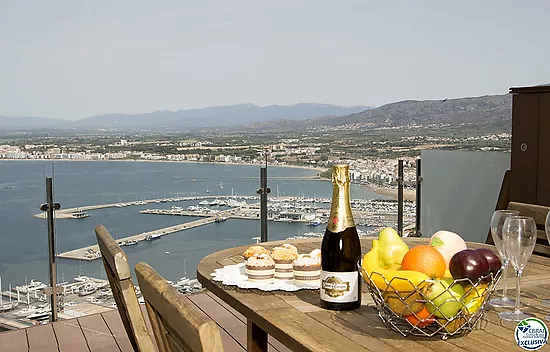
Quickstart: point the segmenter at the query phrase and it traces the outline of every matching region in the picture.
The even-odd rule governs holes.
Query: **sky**
[[[482,1],[300,0],[209,0],[203,1],[75,0],[0,0],[0,116],[31,116],[75,119],[108,113],[141,113],[159,110],[173,110],[245,103],[263,105],[314,102],[343,105],[363,105],[376,106],[407,99],[425,100],[507,93],[509,87],[550,83],[550,50],[547,27],[550,1],[486,0]]]

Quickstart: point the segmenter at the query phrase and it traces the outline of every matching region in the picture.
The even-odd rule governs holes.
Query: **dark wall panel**
[[[512,123],[512,152],[511,161],[512,179],[510,193],[511,200],[519,202],[530,203],[536,203],[537,197],[538,161],[539,135],[539,98],[538,94],[513,94]]]
[[[539,127],[538,131],[539,139],[538,162],[537,200],[537,204],[550,206],[550,93],[539,93]]]

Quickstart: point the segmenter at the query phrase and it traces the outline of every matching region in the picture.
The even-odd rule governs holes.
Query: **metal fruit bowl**
[[[406,336],[411,335],[429,337],[440,335],[443,340],[453,336],[462,336],[473,330],[476,323],[483,315],[487,303],[491,298],[501,276],[501,269],[495,275],[491,273],[474,282],[467,278],[458,280],[448,279],[448,286],[437,280],[426,280],[416,285],[408,279],[399,277],[385,278],[382,274],[373,271],[370,276],[358,262],[360,273],[372,297],[380,317],[388,329],[392,330]],[[418,315],[426,307],[430,315],[423,320]],[[405,283],[410,289],[405,292],[397,290],[393,287],[403,287]],[[381,285],[380,277],[387,287],[381,289],[374,284],[375,280]],[[436,297],[431,293],[431,299],[427,298],[434,288],[439,290]],[[455,288],[455,285],[460,285],[464,292],[460,297],[455,291],[462,292],[460,288]],[[446,314],[459,310],[451,316]],[[373,278],[376,274],[380,278]]]

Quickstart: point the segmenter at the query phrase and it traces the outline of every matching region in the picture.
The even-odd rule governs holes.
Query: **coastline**
[[[73,160],[65,159],[0,159],[0,163],[3,161],[29,161],[52,162],[136,162],[159,163],[187,163],[204,164],[227,165],[257,166],[261,166],[261,163],[249,163],[227,162],[209,162],[199,161],[177,160],[155,160],[133,159],[100,160],[85,160],[71,159]],[[292,165],[278,165],[268,164],[268,167],[281,167],[288,168],[303,169],[312,171],[316,171],[318,173],[325,171],[327,168]]]
[[[260,163],[249,163],[227,162],[206,162],[182,160],[155,160],[133,159],[107,160],[78,160],[56,159],[0,159],[0,163],[3,161],[30,161],[53,162],[131,162],[154,163],[181,163],[200,164],[223,165],[252,166],[260,166]],[[360,184],[361,187],[364,187],[373,192],[378,194],[392,197],[393,199],[397,199],[397,189],[386,188],[369,184]],[[327,170],[327,168],[292,165],[268,165],[268,167],[276,167],[300,169],[312,171],[318,174]],[[411,201],[416,201],[416,192],[411,190],[404,189],[403,192],[404,200]],[[326,181],[330,181],[330,179],[326,179]]]
[[[3,161],[22,161],[26,162],[29,161],[52,162],[131,162],[154,163],[181,163],[200,164],[223,165],[252,166],[260,166],[260,163],[249,163],[227,162],[206,162],[182,160],[155,160],[133,159],[107,160],[78,160],[56,159],[0,159],[0,163]],[[397,199],[397,189],[391,189],[369,184],[360,184],[361,187],[365,187],[371,191],[378,194],[392,197],[393,199]],[[327,168],[292,165],[268,165],[268,167],[276,167],[300,169],[312,171],[318,174],[327,170]],[[404,200],[415,201],[416,199],[416,192],[411,190],[404,189],[403,194],[404,196]],[[328,178],[326,181],[330,181]]]

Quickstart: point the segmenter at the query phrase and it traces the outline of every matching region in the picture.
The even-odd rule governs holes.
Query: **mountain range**
[[[252,104],[241,104],[226,106],[214,106],[201,109],[195,109],[171,111],[158,111],[140,114],[108,114],[89,117],[74,121],[48,118],[28,117],[10,117],[0,116],[0,130],[66,129],[145,130],[183,130],[195,128],[242,126],[278,119],[294,121],[330,116],[342,116],[367,110],[369,106],[353,106],[349,107],[335,105],[312,103],[299,103],[291,106],[279,105],[274,105],[262,107]]]
[[[262,107],[251,104],[242,104],[226,106],[216,106],[198,109],[171,111],[158,111],[141,114],[109,114],[90,117],[74,121],[32,117],[0,117],[0,130],[34,130],[57,129],[133,131],[146,130],[166,130],[181,131],[216,127],[227,128],[275,130],[285,131],[305,129],[320,126],[346,126],[364,128],[402,126],[412,124],[422,125],[439,124],[491,124],[503,130],[510,130],[512,101],[510,94],[452,99],[416,101],[408,100],[388,104],[375,108],[364,106],[355,106],[349,107],[325,104],[301,103],[290,106],[276,105]]]

